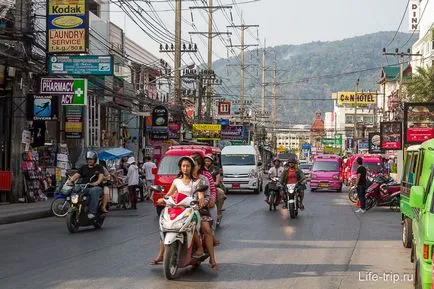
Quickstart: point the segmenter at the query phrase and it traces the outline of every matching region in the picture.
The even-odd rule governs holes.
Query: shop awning
[[[98,153],[99,160],[100,159],[105,161],[119,159],[125,157],[133,156],[133,152],[129,150],[122,147],[118,147],[120,148],[112,148],[103,150]]]

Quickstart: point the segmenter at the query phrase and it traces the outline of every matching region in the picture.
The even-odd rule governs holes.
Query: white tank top
[[[196,182],[190,181],[187,185],[181,180],[183,179],[176,178],[173,182],[174,186],[175,185],[177,192],[185,194],[189,196],[193,196],[194,191],[200,180],[201,179],[194,181]]]

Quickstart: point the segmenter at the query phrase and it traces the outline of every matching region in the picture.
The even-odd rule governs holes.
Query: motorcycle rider
[[[304,210],[304,206],[303,202],[304,198],[304,190],[306,189],[305,182],[304,173],[298,168],[297,163],[297,158],[295,154],[290,154],[289,158],[286,164],[286,166],[281,176],[280,183],[281,181],[282,186],[286,186],[288,184],[294,184],[298,183],[297,187],[300,199],[300,210]],[[287,205],[285,201],[284,207],[286,208]]]
[[[101,184],[105,180],[103,167],[96,162],[98,158],[96,152],[92,151],[87,151],[86,156],[87,164],[82,166],[67,182],[68,185],[73,185],[74,182],[81,178],[81,183],[89,183],[92,177],[97,176],[97,180],[89,184],[91,187],[86,189],[87,193],[90,197],[88,211],[88,218],[93,219],[98,210],[98,202],[102,195],[103,191]]]
[[[280,179],[284,170],[285,169],[281,166],[281,162],[280,159],[276,157],[275,159],[274,157],[273,164],[274,166],[269,169],[268,174],[268,179],[270,179],[270,180],[275,177],[279,178],[280,181]],[[264,189],[265,201],[269,200],[268,199],[269,195],[269,185],[268,182]]]

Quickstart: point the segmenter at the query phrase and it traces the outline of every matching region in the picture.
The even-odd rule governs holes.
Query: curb
[[[24,213],[2,217],[0,217],[0,225],[8,224],[27,221],[37,219],[49,217],[53,216],[52,211],[50,210],[43,210],[41,211],[37,211]]]

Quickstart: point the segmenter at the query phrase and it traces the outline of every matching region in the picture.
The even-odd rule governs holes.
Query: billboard
[[[249,131],[243,126],[226,126],[221,128],[221,139],[226,140],[242,140],[247,139],[247,133],[245,132]]]
[[[60,95],[61,103],[63,105],[87,105],[87,79],[78,79],[56,78],[41,78],[40,91],[41,94],[52,94]]]
[[[48,74],[53,75],[91,75],[106,76],[113,75],[113,56],[109,55],[108,56],[88,55],[53,55],[48,57]]]
[[[47,0],[47,21],[46,25],[47,29],[47,53],[87,53],[89,38],[88,8],[85,0]]]
[[[434,103],[405,103],[404,110],[404,142],[410,145],[415,144],[419,144],[427,140],[434,138]]]
[[[192,137],[193,139],[202,140],[220,140],[221,138],[221,125],[217,124],[193,124],[192,129]]]
[[[420,12],[420,4],[421,0],[409,0],[408,5],[409,5],[408,9],[409,13],[409,23],[408,21],[409,27],[409,32],[413,33],[415,32],[419,32]]]
[[[375,92],[338,92],[338,97],[337,101],[339,106],[346,105],[352,105],[365,106],[378,103],[377,102],[377,93]]]
[[[65,106],[64,109],[64,115],[65,123],[64,128],[65,138],[68,139],[81,139],[83,136],[83,107],[81,106]]]
[[[379,154],[384,153],[384,151],[381,147],[381,139],[380,132],[374,132],[368,134],[369,149],[369,153],[372,154]]]
[[[400,122],[381,122],[380,125],[380,131],[381,149],[386,150],[402,150],[402,123]]]

